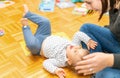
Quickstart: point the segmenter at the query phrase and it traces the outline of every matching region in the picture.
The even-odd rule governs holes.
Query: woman
[[[98,52],[92,53],[82,58],[85,60],[78,62],[75,68],[78,72],[79,73],[84,73],[82,74],[87,75],[95,73],[95,78],[120,78],[120,0],[85,0],[85,1],[87,8],[92,10],[99,11],[100,13],[100,15],[99,20],[100,20],[105,12],[109,11],[110,23],[107,27],[102,27],[92,24],[85,24],[81,27],[80,31],[84,32],[85,33],[90,36],[93,40],[97,41],[99,45],[97,47],[101,48],[102,49],[100,50],[104,52]]]

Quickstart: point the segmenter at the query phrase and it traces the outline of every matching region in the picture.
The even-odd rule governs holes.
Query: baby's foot
[[[21,21],[22,26],[28,26],[28,19],[26,18],[22,18]]]
[[[27,5],[25,4],[23,4],[24,10],[24,12],[23,17],[29,10],[29,9]]]

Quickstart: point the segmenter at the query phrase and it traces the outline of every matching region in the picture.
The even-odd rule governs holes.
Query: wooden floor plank
[[[58,77],[49,73],[43,68],[42,63],[45,59],[45,58],[38,56],[25,56],[25,55],[21,46],[20,47],[20,42],[24,40],[23,36],[22,31],[20,20],[22,18],[23,12],[23,4],[27,4],[29,8],[31,11],[46,17],[51,20],[52,33],[63,32],[65,32],[71,39],[75,32],[79,30],[80,26],[84,23],[94,23],[100,25],[104,25],[109,23],[107,14],[106,16],[105,14],[103,18],[99,23],[97,19],[99,16],[97,13],[93,15],[81,16],[77,15],[73,15],[72,12],[73,8],[61,9],[57,7],[55,7],[55,11],[53,12],[47,13],[39,11],[38,8],[40,1],[41,0],[11,0],[16,2],[12,5],[5,8],[0,8],[0,28],[4,29],[5,33],[5,35],[0,37],[0,78],[58,78]],[[66,78],[90,78],[90,76],[86,76],[78,75],[71,71],[70,69],[66,68],[65,67],[65,72],[66,70],[67,74]],[[32,23],[33,22],[29,22],[29,24],[31,28],[33,33],[35,32],[37,25]]]

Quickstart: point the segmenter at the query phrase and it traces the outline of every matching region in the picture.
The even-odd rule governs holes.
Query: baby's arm
[[[55,59],[48,59],[43,62],[43,67],[48,71],[53,74],[55,74],[59,76],[59,78],[64,78],[65,74],[64,69],[58,67],[62,67],[60,63],[58,63],[60,62]]]
[[[55,70],[55,74],[60,78],[64,78],[66,74],[65,73],[64,69],[60,68],[58,68]]]
[[[89,36],[82,32],[79,31],[75,33],[73,37],[72,42],[78,45],[82,44],[81,43],[82,40],[87,46],[89,50],[91,47],[93,49],[97,46],[97,42],[93,41]],[[91,43],[91,41],[92,41],[92,42]],[[94,47],[93,48],[93,46],[94,46]]]
[[[80,46],[81,42],[82,40],[86,45],[91,38],[89,36],[82,32],[79,31],[75,33],[73,37],[72,42],[74,42],[76,44],[80,43],[79,44]]]

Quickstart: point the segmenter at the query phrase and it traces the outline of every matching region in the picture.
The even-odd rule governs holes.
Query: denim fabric
[[[80,31],[84,32],[85,33],[89,36],[94,40],[99,43],[98,44],[98,46],[94,49],[96,50],[90,50],[91,54],[93,52],[101,52],[105,51],[109,53],[120,53],[120,45],[116,38],[113,34],[108,28],[102,27],[92,24],[86,23],[88,24],[84,24],[80,29]],[[105,68],[105,69],[95,74],[95,78],[120,78],[120,70],[111,68]],[[86,47],[86,46],[83,42],[82,45],[85,49]]]
[[[105,68],[105,69],[95,74],[95,78],[120,78],[120,70],[116,69],[109,68]]]
[[[102,51],[106,51],[110,53],[120,53],[120,45],[116,38],[108,28],[102,27],[92,24],[91,24],[87,23],[89,24],[85,24],[80,28],[80,32],[81,31],[85,33],[89,36],[94,40],[98,42],[98,47],[97,45],[96,51],[100,51],[98,52]]]
[[[38,54],[39,56],[41,48],[43,40],[48,36],[51,35],[51,28],[50,23],[48,19],[39,15],[29,12],[23,17],[26,18],[27,18],[31,21],[37,24],[38,26],[36,31],[34,35],[32,33],[29,26],[25,26],[27,27],[23,26],[22,30],[23,29],[24,38],[26,43],[26,45],[33,55],[34,54]]]

